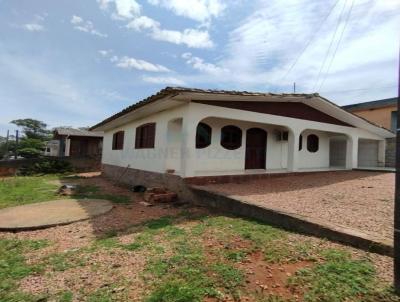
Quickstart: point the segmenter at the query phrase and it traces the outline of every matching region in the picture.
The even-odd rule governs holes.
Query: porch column
[[[353,139],[351,136],[347,136],[346,143],[346,157],[345,168],[348,169],[353,169]]]
[[[356,136],[348,136],[348,137],[346,145],[346,169],[356,169],[358,166],[358,139],[360,139]]]
[[[183,119],[182,126],[182,134],[181,157],[181,177],[194,177],[194,164],[196,159],[195,156],[195,144],[197,121],[190,118],[190,115],[186,115]]]
[[[380,140],[378,144],[378,166],[383,167],[385,167],[385,156],[386,144],[386,140]]]
[[[65,156],[64,150],[65,146],[65,139],[62,135],[59,139],[59,145],[58,156],[61,157]]]
[[[71,143],[71,139],[67,138],[66,137],[65,144],[65,149],[64,156],[70,156],[70,149]]]
[[[287,170],[290,172],[294,172],[298,171],[298,167],[299,149],[298,151],[299,145],[299,137],[302,131],[297,129],[295,130],[291,130],[289,131],[288,142],[288,157]],[[304,145],[304,140],[303,143]]]

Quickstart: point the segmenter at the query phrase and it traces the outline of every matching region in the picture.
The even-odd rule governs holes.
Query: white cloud
[[[134,0],[97,0],[102,10],[106,10],[109,9],[109,3],[113,3],[114,12],[112,14],[113,18],[122,20],[127,19],[131,19],[140,15],[141,10],[141,6]]]
[[[176,44],[184,44],[189,47],[194,48],[210,48],[214,45],[209,35],[208,31],[204,31],[195,29],[184,29],[182,32],[173,30],[158,29],[151,33],[151,37],[156,40],[164,41]]]
[[[183,0],[185,1],[177,0],[147,0],[151,4],[160,6],[172,11],[178,16],[182,16],[201,22],[206,22],[213,18],[219,17],[226,7],[226,5],[220,0]]]
[[[147,76],[143,76],[143,81],[155,84],[172,85],[176,85],[181,86],[185,85],[185,82],[183,80],[173,77],[159,77]]]
[[[290,92],[295,81],[299,92],[312,92],[321,65],[326,53],[343,5],[346,5],[345,14],[349,10],[350,2],[343,0],[339,1],[329,18],[328,13],[335,3],[334,0],[326,1],[290,0],[283,2],[278,0],[258,1],[253,12],[243,19],[229,34],[229,39],[217,63],[213,64],[187,53],[183,55],[185,62],[200,72],[184,77],[189,84],[208,84],[237,89],[260,90],[276,92]],[[374,0],[357,0],[354,5],[350,20],[345,29],[343,37],[329,72],[325,68],[316,91],[327,92],[326,96],[340,103],[354,102],[362,98],[377,99],[395,95],[395,90],[399,42],[394,37],[399,37],[398,16],[393,12],[400,9],[400,2],[390,2]],[[283,77],[310,40],[311,42],[288,75]],[[339,27],[339,33],[344,27],[343,17]],[[341,92],[356,89],[354,93]],[[394,88],[384,90],[383,87],[390,87]],[[324,78],[324,85],[319,89]]]
[[[41,25],[36,23],[27,23],[29,24],[24,24],[23,27],[26,31],[27,30],[33,32],[43,31],[44,30],[44,26]]]
[[[121,57],[121,58],[117,56],[113,56],[110,60],[111,62],[115,63],[115,66],[125,69],[134,69],[146,71],[151,72],[169,72],[170,70],[164,66],[163,65],[155,64],[146,61],[125,56]]]
[[[221,75],[225,73],[229,73],[229,69],[215,65],[215,64],[204,62],[205,61],[201,58],[194,56],[190,53],[186,53],[182,54],[182,59],[185,59],[187,64],[192,66],[195,69],[208,74],[217,75]]]
[[[208,48],[213,47],[213,43],[209,35],[208,31],[193,29],[185,29],[182,31],[170,30],[162,29],[160,23],[146,16],[142,16],[136,19],[135,19],[128,24],[127,27],[134,30],[139,31],[147,31],[152,38],[156,40],[170,42],[178,45],[183,44],[189,47],[196,48]]]
[[[73,25],[74,29],[94,35],[105,38],[106,37],[109,35],[102,33],[95,29],[93,23],[90,21],[86,21],[82,18],[78,16],[74,15],[71,18],[70,23]]]
[[[127,26],[127,28],[133,29],[137,31],[140,31],[148,29],[153,30],[158,30],[160,27],[160,23],[146,16],[141,16],[131,21]]]
[[[72,25],[73,24],[78,24],[83,22],[83,19],[81,17],[74,15],[73,15],[70,21]]]
[[[106,57],[107,57],[114,51],[111,49],[107,50],[99,50],[98,52],[101,56]]]
[[[45,16],[46,18],[47,14],[42,15],[36,14],[33,17],[33,18],[32,22],[24,24],[21,26],[20,27],[28,31],[35,32],[45,31],[45,27],[42,24],[45,19]]]

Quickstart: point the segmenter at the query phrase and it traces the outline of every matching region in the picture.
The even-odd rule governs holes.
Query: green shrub
[[[74,171],[71,163],[65,160],[57,158],[44,158],[39,161],[32,164],[26,165],[19,169],[19,174],[22,175],[48,174],[60,174]]]
[[[42,152],[38,149],[27,147],[29,148],[23,148],[18,150],[18,154],[23,157],[26,158],[30,159],[32,158],[36,158],[40,157],[41,153]]]

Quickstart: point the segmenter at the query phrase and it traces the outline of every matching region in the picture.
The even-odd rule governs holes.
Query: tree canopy
[[[11,121],[10,123],[14,124],[20,127],[22,127],[24,135],[28,138],[33,139],[39,139],[44,140],[48,139],[51,132],[50,131],[45,128],[47,128],[47,124],[41,121],[33,119],[27,118],[23,119],[19,119]]]

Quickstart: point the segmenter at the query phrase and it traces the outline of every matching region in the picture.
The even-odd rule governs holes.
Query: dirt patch
[[[181,212],[184,208],[166,204],[156,205],[149,207],[142,204],[143,200],[143,194],[133,192],[128,188],[123,186],[119,186],[107,179],[99,176],[99,173],[82,173],[77,175],[85,178],[70,178],[77,184],[84,186],[95,186],[99,187],[99,193],[114,195],[128,196],[129,200],[128,204],[113,204],[113,209],[105,214],[88,220],[74,223],[69,225],[59,226],[42,230],[30,231],[26,231],[15,234],[9,233],[0,233],[0,237],[5,238],[9,237],[23,239],[33,239],[31,240],[45,239],[56,242],[52,250],[56,252],[83,247],[96,238],[101,238],[109,232],[123,230],[130,226],[141,223],[148,220],[159,218],[165,216],[174,216]],[[189,211],[204,211],[204,209],[196,208],[190,208]]]
[[[101,250],[87,255],[83,254],[80,257],[84,259],[86,265],[62,271],[54,271],[48,270],[46,274],[29,276],[20,282],[20,290],[33,294],[38,294],[46,292],[52,295],[56,294],[67,289],[77,294],[75,300],[84,300],[91,293],[101,290],[112,292],[113,294],[122,295],[137,299],[142,295],[144,286],[140,274],[144,269],[146,262],[145,255],[114,249],[115,250]]]
[[[274,264],[267,263],[264,259],[262,252],[257,252],[250,255],[238,265],[246,274],[246,289],[264,295],[273,295],[288,299],[293,298],[299,301],[303,301],[301,291],[294,292],[287,287],[287,279],[293,275],[298,270],[302,268],[310,267],[313,263],[304,261],[294,263]]]

